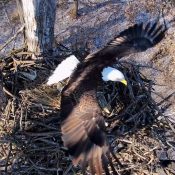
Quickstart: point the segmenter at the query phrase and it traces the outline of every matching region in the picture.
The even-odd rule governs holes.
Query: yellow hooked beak
[[[127,86],[127,82],[124,78],[122,81],[121,79],[121,83],[122,83],[126,86]]]

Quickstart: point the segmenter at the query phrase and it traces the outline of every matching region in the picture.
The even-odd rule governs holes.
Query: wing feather
[[[115,48],[116,50],[118,45],[120,51],[121,48],[119,47],[126,47],[127,50],[132,50],[133,54],[135,52],[143,51],[155,45],[160,41],[162,40],[164,36],[167,29],[168,29],[166,25],[164,24],[159,24],[158,20],[154,22],[149,22],[146,24],[142,23],[138,24],[136,24],[123,31],[113,40],[108,43],[108,46],[113,46],[117,47]],[[126,50],[122,51],[127,53],[127,51]]]
[[[101,175],[103,171],[103,165],[102,157],[106,155],[109,150],[108,151],[108,146],[104,129],[105,127],[104,119],[101,113],[101,110],[97,102],[97,98],[93,96],[85,93],[81,98],[80,96],[79,102],[73,109],[69,116],[64,120],[61,128],[62,134],[62,139],[64,143],[64,144],[68,149],[70,154],[73,158],[73,164],[76,165],[79,163],[84,165],[89,164],[92,173],[96,174]],[[83,104],[87,105],[82,108]]]
[[[93,53],[86,57],[86,60],[92,60],[92,62],[98,60],[102,61],[100,62],[107,61],[106,57],[107,58],[111,61],[108,62],[111,63],[116,57],[119,59],[132,53],[135,53],[147,50],[149,48],[153,47],[163,39],[165,35],[165,33],[168,29],[167,25],[156,20],[155,22],[152,22],[136,24],[123,31],[106,45],[104,48],[99,50],[94,53]]]

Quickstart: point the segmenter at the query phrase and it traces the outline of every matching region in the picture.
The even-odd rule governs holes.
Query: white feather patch
[[[54,71],[52,75],[48,78],[47,85],[51,85],[59,82],[69,77],[70,77],[70,76],[73,72],[79,63],[80,61],[73,55],[70,56],[65,59],[65,60],[60,63]]]
[[[103,69],[102,72],[102,79],[105,81],[120,81],[125,79],[125,78],[122,72],[117,69],[111,67],[107,67]]]

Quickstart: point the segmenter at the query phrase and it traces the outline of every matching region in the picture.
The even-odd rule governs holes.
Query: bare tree
[[[54,38],[54,28],[56,9],[56,0],[16,0],[19,11],[21,22],[24,23],[25,29],[25,33],[24,31],[25,37],[25,41],[28,47],[28,50],[36,54],[46,53],[52,49]]]

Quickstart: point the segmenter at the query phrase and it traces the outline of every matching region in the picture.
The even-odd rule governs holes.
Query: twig
[[[3,91],[8,95],[10,96],[14,99],[18,98],[10,92],[4,87],[3,86]]]
[[[39,166],[38,166],[30,159],[28,160],[32,163],[33,167],[39,170],[43,170],[48,172],[49,171],[55,171],[53,172],[57,171],[55,172],[62,171],[62,169],[58,168],[47,168]]]
[[[5,169],[6,174],[7,172],[7,168],[8,170],[7,166],[8,168],[8,162],[11,154],[12,148],[12,143],[9,144],[9,149],[6,160]]]
[[[73,167],[71,163],[63,174],[64,175],[68,175],[69,172],[72,168]]]
[[[156,104],[159,106],[163,103],[168,100],[174,95],[175,95],[175,92],[172,93],[165,98],[161,101],[158,103]]]
[[[24,132],[24,134],[30,136],[35,137],[38,136],[36,137],[41,136],[46,136],[50,135],[48,136],[53,135],[61,135],[61,133],[57,131],[51,131],[49,132],[35,133],[36,132],[31,133],[33,132]]]
[[[37,141],[38,140],[48,144],[49,145],[53,145],[58,147],[56,148],[59,148],[59,144],[56,142],[51,141],[47,139],[42,138],[38,138],[34,140]]]
[[[132,144],[132,141],[131,141],[124,139],[117,139],[118,141],[130,144]]]
[[[166,121],[173,132],[175,133],[175,129],[173,125],[172,127],[172,124],[169,122],[171,121],[167,121],[169,120],[165,118]]]
[[[131,145],[131,147],[132,149],[135,154],[139,157],[144,160],[146,160],[146,158],[141,155],[135,150],[134,139],[134,137]]]
[[[0,47],[0,51],[5,47],[17,37],[19,33],[23,31],[24,27],[24,24],[16,33],[15,35],[7,40],[6,43],[1,46]]]

